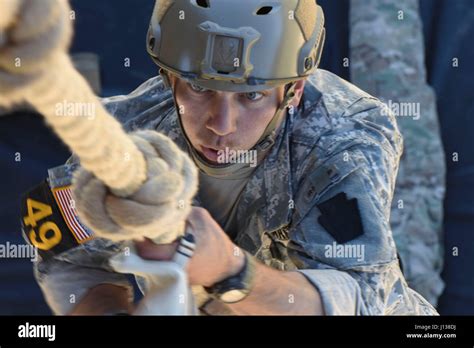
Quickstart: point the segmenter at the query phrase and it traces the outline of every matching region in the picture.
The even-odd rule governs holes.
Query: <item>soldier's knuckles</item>
[[[193,207],[188,217],[188,219],[192,220],[193,221],[204,221],[205,219],[210,217],[210,215],[206,209],[199,207]]]

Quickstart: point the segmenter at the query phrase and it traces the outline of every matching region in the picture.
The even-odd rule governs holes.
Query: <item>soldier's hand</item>
[[[196,245],[194,254],[187,265],[187,271],[190,283],[194,285],[210,286],[221,280],[238,273],[244,265],[244,256],[242,251],[233,243],[222,229],[212,217],[206,209],[194,207],[191,212],[187,220],[190,232],[194,235]],[[165,245],[157,245],[149,240],[135,242],[138,254],[144,259],[157,260],[170,260],[173,256],[177,247],[177,242]]]

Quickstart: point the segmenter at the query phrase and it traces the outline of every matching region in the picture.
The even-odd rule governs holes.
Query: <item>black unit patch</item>
[[[52,192],[46,180],[24,195],[21,201],[21,212],[22,216],[21,221],[24,234],[31,245],[37,248],[38,252],[42,259],[46,260],[52,257],[70,249],[92,238],[92,233],[84,226],[79,222],[70,193],[70,188],[66,187],[55,189]]]
[[[338,243],[345,243],[354,239],[364,234],[361,220],[357,199],[348,199],[346,193],[342,192],[332,198],[324,202],[317,205],[322,214],[318,219],[318,221],[331,235]]]

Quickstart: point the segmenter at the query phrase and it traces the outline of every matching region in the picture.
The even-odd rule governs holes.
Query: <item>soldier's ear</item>
[[[304,91],[304,87],[306,82],[306,79],[302,79],[302,80],[297,81],[295,85],[295,96],[292,100],[290,104],[291,105],[295,108],[297,108],[298,107],[302,97]]]

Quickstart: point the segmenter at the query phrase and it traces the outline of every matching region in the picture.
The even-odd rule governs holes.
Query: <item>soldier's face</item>
[[[262,135],[266,127],[273,117],[284,96],[284,86],[259,92],[243,93],[226,92],[210,90],[204,90],[181,79],[171,76],[171,82],[175,91],[177,102],[180,108],[183,127],[193,147],[205,158],[212,163],[217,163],[218,150],[248,150],[255,146]]]

